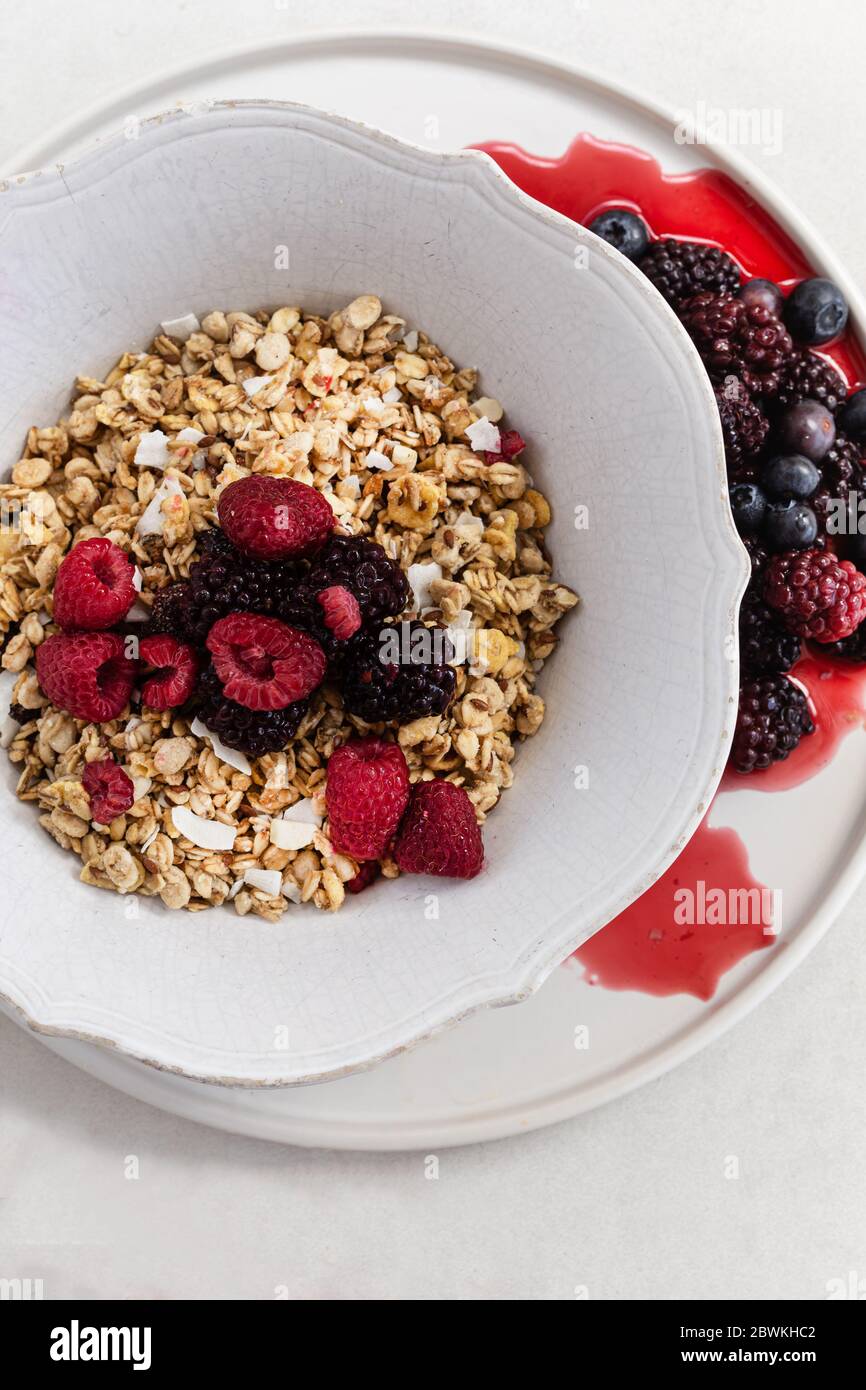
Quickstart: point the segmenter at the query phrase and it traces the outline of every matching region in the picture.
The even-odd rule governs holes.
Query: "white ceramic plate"
[[[589,988],[571,964],[555,972],[536,995],[516,1010],[484,1012],[414,1051],[360,1076],[301,1090],[262,1093],[205,1087],[150,1070],[98,1047],[45,1039],[53,1050],[109,1084],[165,1109],[221,1128],[288,1143],[370,1149],[433,1148],[514,1134],[575,1115],[650,1080],[705,1046],[769,993],[816,943],[855,886],[863,870],[862,839],[866,816],[866,738],[853,733],[844,744],[845,755],[804,787],[772,799],[772,826],[765,795],[744,790],[718,797],[711,823],[734,825],[747,843],[753,871],[759,879],[785,888],[785,934],[774,949],[748,958],[727,976],[710,1005],[685,996],[658,999]],[[469,41],[402,35],[367,34],[281,44],[219,60],[153,84],[74,120],[26,152],[19,167],[30,167],[71,152],[135,114],[145,115],[178,100],[199,101],[231,87],[243,96],[267,95],[319,102],[326,87],[337,109],[415,141],[430,138],[435,149],[489,139],[510,140],[544,156],[559,155],[579,130],[633,143],[658,157],[669,171],[715,163],[748,185],[809,253],[847,288],[862,337],[863,327],[856,290],[794,208],[739,159],[674,144],[672,117],[620,88],[552,61]],[[822,825],[821,857],[793,853],[799,824]],[[575,1051],[574,1030],[579,1023],[588,1027],[593,1046]]]

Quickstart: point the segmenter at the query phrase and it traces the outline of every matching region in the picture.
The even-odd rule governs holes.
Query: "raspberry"
[[[639,267],[669,303],[676,307],[695,294],[705,291],[716,295],[734,293],[739,287],[741,278],[739,268],[730,256],[722,249],[701,243],[667,238],[653,243],[640,261]]]
[[[784,676],[767,677],[747,681],[741,684],[738,717],[729,761],[738,772],[747,773],[766,768],[773,762],[785,759],[798,745],[802,736],[814,733],[814,726],[804,692]]]
[[[157,710],[164,710],[184,704],[192,695],[195,687],[198,662],[194,648],[169,635],[153,635],[142,640],[139,649],[141,660],[156,669],[142,687],[142,701],[145,706]]]
[[[723,382],[727,376],[736,375],[750,392],[772,396],[778,389],[782,367],[793,351],[792,340],[783,323],[768,309],[725,294],[700,293],[685,302],[679,310],[683,323],[696,345],[711,378],[716,383]]]
[[[81,542],[68,553],[58,569],[55,581],[53,614],[56,622],[65,630],[93,631],[109,628],[125,617],[135,600],[136,592],[133,582],[134,568],[125,552],[107,538],[95,537]]]
[[[243,751],[255,758],[285,748],[294,736],[309,706],[309,700],[297,701],[281,709],[265,711],[254,711],[225,697],[222,686],[212,666],[207,666],[199,679],[199,691],[203,698],[198,714],[205,725],[220,737],[227,746]]]
[[[801,636],[823,643],[831,643],[850,636],[866,614],[866,578],[848,561],[839,561],[831,554],[813,548],[803,551],[790,551],[773,557],[768,565],[765,578],[764,597],[769,606],[778,612],[789,629]]]
[[[302,598],[309,603],[311,596],[338,585],[353,594],[359,605],[362,622],[368,626],[401,613],[409,603],[410,589],[405,574],[397,562],[389,557],[380,544],[366,538],[340,535],[333,537],[315,559],[303,588]]]
[[[90,799],[91,818],[100,825],[108,825],[132,806],[135,800],[134,785],[127,773],[111,757],[86,763],[82,775],[83,786]]]
[[[361,613],[357,598],[343,586],[335,585],[321,591],[315,596],[323,611],[325,625],[339,641],[348,640],[361,627]]]
[[[154,632],[168,632],[195,646],[204,646],[210,628],[217,620],[233,612],[252,611],[277,617],[284,617],[294,601],[302,574],[302,566],[289,562],[257,560],[238,551],[219,528],[211,528],[199,534],[197,559],[191,566],[189,579],[171,585],[157,592],[151,609],[150,630]]]
[[[774,399],[774,405],[781,409],[807,399],[819,401],[833,413],[845,399],[847,392],[846,382],[832,362],[812,352],[795,350],[782,367],[777,395]]]
[[[429,874],[469,879],[477,875],[483,864],[483,845],[473,806],[465,790],[454,783],[439,779],[416,783],[395,844],[394,858],[403,872]]]
[[[323,680],[327,661],[321,647],[310,636],[275,619],[250,613],[236,613],[221,619],[211,628],[206,644],[213,657],[213,664],[228,699],[254,710],[280,709],[309,695]]]
[[[739,641],[741,670],[745,674],[754,676],[779,674],[790,670],[800,656],[801,638],[787,630],[775,612],[766,605],[759,593],[749,589],[743,601],[739,616]]]
[[[217,508],[220,523],[230,541],[242,551],[261,559],[284,559],[310,556],[320,549],[333,531],[334,514],[327,500],[314,488],[291,479],[252,475],[230,484],[221,494]]]
[[[490,465],[499,462],[509,462],[520,455],[525,447],[525,441],[517,430],[509,430],[501,433],[499,450],[495,451],[491,450],[484,451],[485,462]]]
[[[358,872],[354,877],[345,883],[345,889],[352,894],[359,894],[375,880],[379,872],[379,865],[374,861],[368,861],[360,864]]]
[[[96,723],[108,722],[118,717],[129,701],[136,675],[137,663],[126,656],[123,638],[115,634],[96,632],[92,633],[59,634],[50,636],[36,650],[37,675],[42,691],[53,704],[80,719]]]
[[[384,627],[376,632],[360,631],[347,646],[342,674],[342,694],[345,710],[371,724],[394,721],[404,724],[421,717],[443,713],[453,698],[456,682],[455,669],[447,664],[453,657],[453,648],[441,629],[428,628],[419,620]],[[394,648],[399,648],[398,660],[393,661]]]
[[[328,762],[326,796],[331,841],[337,851],[361,861],[378,859],[386,852],[401,820],[409,799],[409,775],[405,757],[400,746],[372,736],[361,739],[353,739],[334,751]]]
[[[746,474],[754,472],[754,462],[759,456],[770,427],[770,422],[735,377],[716,388],[715,394],[721,422],[725,448],[726,461],[729,474],[738,480],[746,480]]]

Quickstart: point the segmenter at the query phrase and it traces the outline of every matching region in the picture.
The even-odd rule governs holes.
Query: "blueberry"
[[[730,490],[730,501],[735,524],[739,532],[745,534],[752,533],[758,530],[763,522],[766,509],[766,499],[760,487],[756,483],[746,482],[737,484]]]
[[[816,345],[827,343],[839,336],[845,327],[848,316],[847,302],[838,287],[828,279],[817,277],[800,282],[790,294],[785,304],[784,315],[786,325],[793,337],[805,344]]]
[[[787,408],[780,416],[777,425],[777,437],[785,453],[800,454],[813,462],[820,462],[834,444],[836,436],[835,421],[830,411],[818,401],[805,400]]]
[[[761,471],[761,484],[766,494],[773,498],[791,497],[802,500],[808,498],[816,491],[821,479],[820,472],[813,462],[801,455],[777,455],[765,463]]]
[[[859,442],[866,442],[866,388],[861,388],[850,396],[842,407],[839,418],[839,424],[844,433]]]
[[[588,225],[590,230],[613,246],[630,260],[635,261],[639,260],[647,250],[649,243],[649,234],[645,222],[634,213],[624,209],[608,209],[597,216]]]
[[[784,299],[781,291],[775,283],[765,279],[755,278],[743,284],[738,292],[738,297],[749,306],[754,306],[766,308],[776,316],[781,317],[784,304]]]
[[[767,503],[764,527],[765,538],[772,551],[783,551],[793,549],[805,549],[812,545],[816,538],[818,530],[817,519],[811,508],[796,499],[791,498],[783,500],[775,500]]]

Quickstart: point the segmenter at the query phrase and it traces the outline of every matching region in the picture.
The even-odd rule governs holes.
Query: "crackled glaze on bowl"
[[[549,714],[539,735],[517,753],[515,784],[485,826],[488,868],[470,884],[407,877],[369,889],[332,921],[298,908],[277,924],[237,918],[229,908],[192,916],[94,891],[77,883],[73,863],[37,827],[35,812],[14,802],[11,771],[0,812],[9,867],[0,927],[0,990],[38,1029],[105,1041],[157,1066],[225,1084],[280,1085],[340,1076],[398,1051],[479,1007],[524,999],[567,954],[637,896],[668,864],[695,828],[721,773],[733,727],[737,683],[735,617],[747,570],[727,508],[720,433],[709,383],[677,318],[633,267],[584,230],[526,198],[481,154],[433,155],[338,118],[282,103],[227,103],[144,122],[133,140],[116,137],[72,165],[29,176],[0,190],[0,300],[6,332],[0,381],[0,427],[7,463],[15,462],[27,427],[62,414],[75,372],[101,373],[130,343],[145,347],[159,321],[192,310],[298,303],[326,313],[365,290],[430,333],[456,361],[481,368],[481,389],[502,399],[528,441],[527,464],[554,508],[548,538],[559,576],[583,595],[541,683]],[[589,768],[589,787],[575,789],[577,766]],[[573,525],[579,506],[588,508],[589,528]]]

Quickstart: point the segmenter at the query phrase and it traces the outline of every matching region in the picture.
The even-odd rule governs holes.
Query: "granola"
[[[250,761],[232,754],[194,719],[176,710],[156,711],[136,704],[108,724],[86,723],[49,704],[36,679],[33,654],[57,628],[52,621],[54,579],[64,554],[85,538],[107,537],[133,557],[141,593],[132,615],[144,622],[157,591],[190,573],[201,533],[216,524],[216,504],[225,486],[252,473],[291,478],[317,488],[330,503],[340,532],[373,538],[408,572],[414,595],[409,611],[464,637],[454,700],[445,714],[417,719],[395,730],[413,781],[442,776],[465,787],[481,823],[512,782],[516,745],[539,730],[545,710],[535,682],[556,645],[555,624],[579,600],[553,577],[543,535],[551,509],[525,469],[512,432],[500,432],[501,403],[476,394],[477,372],[459,368],[428,338],[366,293],[326,319],[288,305],[271,314],[212,311],[184,339],[162,330],[145,353],[126,352],[103,380],[79,376],[69,414],[55,426],[30,429],[22,456],[0,489],[0,628],[3,668],[15,678],[3,741],[20,772],[16,795],[37,806],[40,823],[59,845],[81,857],[81,881],[121,894],[139,893],[193,912],[231,900],[236,912],[276,921],[292,903],[336,911],[360,865],[331,846],[324,804],[327,760],[336,747],[373,727],[343,710],[339,694],[321,686],[288,747]],[[135,804],[106,826],[94,821],[81,778],[84,765],[111,754],[134,780]],[[396,863],[383,860],[384,877],[398,876]]]

